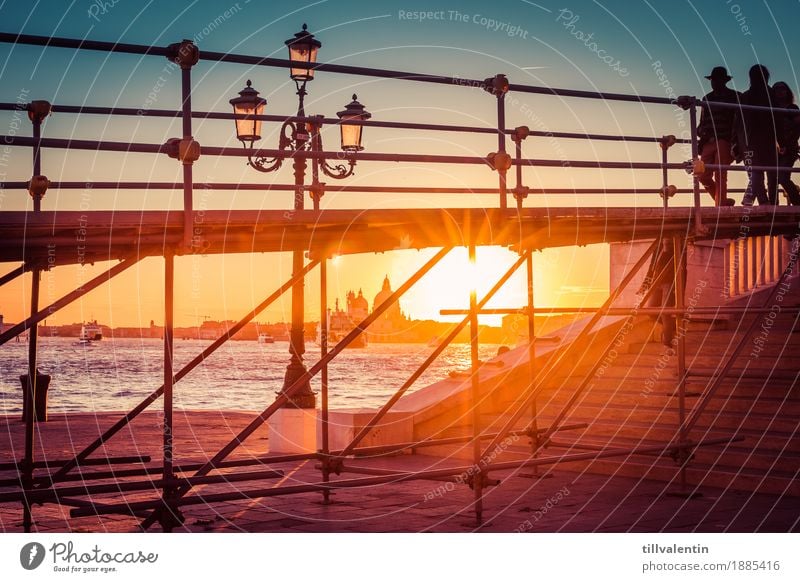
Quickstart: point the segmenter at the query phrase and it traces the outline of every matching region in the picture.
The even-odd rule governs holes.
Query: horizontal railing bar
[[[452,156],[428,154],[397,154],[361,152],[357,153],[349,153],[344,157],[341,152],[325,151],[303,151],[287,153],[283,150],[266,149],[250,150],[243,148],[201,146],[201,155],[232,157],[244,157],[291,158],[296,156],[308,159],[326,159],[364,161],[409,162],[489,165],[486,158],[473,156]],[[642,169],[660,170],[664,169],[683,170],[687,167],[685,163],[625,162],[590,160],[518,159],[513,159],[512,165],[548,167],[590,168],[601,169]],[[158,144],[43,138],[39,142],[40,146],[45,148],[124,152],[129,153],[168,153],[170,148],[165,144]],[[746,171],[751,170],[800,172],[800,168],[792,168],[781,166],[730,166],[707,164],[706,168],[734,171]],[[0,137],[6,145],[14,146],[31,147],[37,141],[30,137],[4,135]]]
[[[796,115],[798,115],[798,111],[794,109],[757,105],[753,105],[741,103],[729,103],[716,101],[708,102],[698,99],[695,105],[700,107],[709,109],[718,108],[769,112]]]
[[[605,311],[610,315],[679,315],[688,314],[707,315],[748,314],[765,314],[777,311],[784,313],[800,313],[800,306],[780,306],[777,310],[773,308],[727,307],[710,307],[676,308],[672,307],[610,308]],[[495,308],[478,310],[478,314],[483,315],[527,314],[531,311],[536,314],[568,314],[595,313],[601,309],[600,307],[541,307],[531,310],[525,306],[517,308]],[[440,315],[462,315],[470,313],[470,309],[440,309]]]
[[[457,87],[484,88],[484,80],[444,76],[328,63],[315,63],[309,67],[308,63],[281,59],[201,50],[198,55],[201,60],[283,68],[310,68],[316,71],[441,84]],[[169,56],[169,48],[127,43],[122,43],[7,33],[0,33],[0,42],[56,48],[64,48],[144,55]],[[575,97],[674,105],[672,100],[662,97],[658,97],[582,91],[511,84],[509,90],[529,93],[546,94],[564,97]]]
[[[344,185],[325,185],[325,192],[386,193],[426,193],[449,194],[486,194],[497,195],[500,191],[496,188],[474,187],[439,187]],[[182,190],[184,184],[180,182],[128,182],[98,181],[62,182],[54,181],[49,184],[48,189],[78,190],[95,189],[118,189]],[[540,195],[551,194],[555,195],[590,194],[607,195],[630,194],[660,194],[660,188],[529,188],[527,192],[531,195]],[[243,191],[294,191],[298,187],[294,184],[256,183],[222,183],[198,182],[193,184],[194,189],[238,190]],[[27,190],[28,182],[14,181],[3,184],[5,190]],[[745,189],[728,189],[728,193],[743,193]],[[692,193],[687,189],[685,193]]]
[[[162,465],[127,469],[70,473],[59,476],[56,480],[45,476],[33,478],[34,485],[44,485],[49,487],[53,482],[78,481],[85,481],[141,476],[160,473],[164,470]],[[266,465],[315,459],[319,457],[315,452],[305,454],[277,455],[247,459],[238,459],[221,463],[218,469],[242,467],[257,465]],[[193,472],[202,467],[203,463],[185,464],[172,467],[175,473]],[[21,481],[17,478],[0,480],[0,487],[19,485]],[[82,467],[87,463],[81,463]]]
[[[441,477],[478,474],[478,469],[473,465],[420,471],[316,483],[309,483],[250,490],[211,494],[200,494],[169,500],[172,506],[207,504],[238,499],[251,499],[330,490],[365,487],[391,482],[395,483],[414,480],[436,480]],[[603,451],[500,462],[483,467],[483,472],[498,470],[516,469],[525,467],[553,465],[569,462],[590,460],[635,454],[661,453],[665,455],[674,450],[741,441],[742,437],[710,439],[690,444],[667,444],[607,450]],[[104,513],[131,512],[164,507],[162,499],[80,508],[71,510],[70,515],[74,517],[97,515]]]
[[[123,464],[146,463],[151,461],[151,457],[147,454],[142,456],[99,457],[84,460],[79,464],[82,466],[96,466],[116,464]],[[70,461],[65,459],[49,460],[43,460],[34,462],[34,469],[41,468],[56,468],[65,464]],[[6,462],[0,463],[0,471],[9,470],[15,470],[24,465],[24,459],[17,462]]]
[[[178,477],[171,479],[163,479],[136,481],[117,481],[113,483],[106,484],[74,486],[55,488],[46,488],[23,491],[0,493],[0,503],[19,501],[26,499],[30,502],[37,502],[62,496],[77,496],[152,490],[168,487],[175,487],[187,485],[200,485],[266,479],[276,479],[285,476],[285,472],[278,470],[267,470],[250,472],[184,477]]]
[[[422,448],[433,446],[456,444],[467,442],[473,440],[473,435],[465,435],[467,436],[447,437],[387,445],[380,445],[365,447],[357,447],[348,453],[348,455],[361,456],[386,454],[399,452],[410,449]],[[588,424],[584,423],[575,423],[559,427],[559,431],[578,430],[588,428]],[[332,458],[340,457],[343,450],[330,451],[327,456]],[[509,433],[512,436],[527,436],[529,432],[520,430]],[[481,439],[493,438],[498,435],[495,433],[487,433],[480,436]],[[547,431],[547,428],[540,428],[535,431],[542,434]],[[319,458],[325,457],[326,455],[319,453]]]
[[[198,55],[201,60],[283,68],[309,68],[315,71],[414,81],[481,89],[486,85],[483,80],[355,66],[327,63],[314,63],[309,67],[308,63],[268,57],[262,57],[200,50]],[[171,52],[168,47],[56,37],[18,34],[0,32],[0,42],[38,46],[50,48],[61,48],[168,57]],[[569,97],[678,106],[677,100],[664,97],[580,90],[535,86],[511,83],[507,90],[525,93]],[[714,106],[783,112],[790,113],[794,110],[740,104],[727,104],[714,102]],[[702,107],[709,105],[698,99],[694,99],[694,105]]]
[[[116,107],[52,105],[52,113],[113,115],[143,117],[178,118],[182,117],[182,110],[143,109]],[[371,127],[492,134],[498,134],[497,128],[457,125],[373,120],[348,120],[348,124]],[[259,115],[246,115],[222,112],[208,112],[194,111],[190,116],[197,119],[228,120],[258,120],[266,122],[317,123],[328,125],[340,125],[342,120],[335,118],[305,116]],[[657,137],[565,132],[549,132],[533,130],[528,135],[537,137],[652,143],[658,143],[661,138]],[[0,106],[0,110],[26,111],[27,103],[2,102]],[[515,133],[515,129],[507,129],[502,132],[510,136]],[[690,143],[689,139],[676,139],[676,143]]]
[[[341,152],[323,151],[303,151],[288,153],[282,150],[265,149],[251,150],[241,148],[201,146],[201,155],[232,157],[244,157],[291,158],[295,156],[310,159],[326,159],[364,161],[410,162],[489,165],[486,158],[473,156],[451,156],[428,154],[403,154],[369,153],[361,152],[342,156]],[[98,151],[111,151],[131,153],[166,153],[170,150],[166,144],[156,144],[57,139],[53,138],[43,138],[39,141],[41,148],[76,149]],[[513,160],[513,164],[546,167],[564,167],[567,162],[571,168],[626,169],[645,169],[660,170],[664,168],[682,170],[687,166],[682,163],[623,162],[584,160],[574,160],[570,161],[538,159]],[[33,147],[35,139],[26,137],[6,135],[0,137],[6,145]]]

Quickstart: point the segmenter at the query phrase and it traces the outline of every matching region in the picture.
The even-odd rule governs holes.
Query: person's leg
[[[718,140],[716,149],[717,163],[723,166],[730,165],[733,161],[733,156],[731,152],[731,143],[725,140]],[[717,174],[717,188],[721,206],[733,205],[734,201],[727,196],[727,170],[719,170]]]
[[[765,186],[765,170],[751,170],[752,180],[752,194],[758,201],[760,205],[769,205],[770,201],[767,196],[767,192]]]
[[[714,178],[715,171],[708,167],[699,177],[699,181],[713,199],[716,199],[717,187]],[[716,164],[716,153],[717,151],[716,142],[712,140],[711,142],[705,143],[700,154],[700,158],[704,164]]]
[[[767,197],[771,205],[776,205],[778,200],[778,185],[780,178],[780,171],[767,171]]]

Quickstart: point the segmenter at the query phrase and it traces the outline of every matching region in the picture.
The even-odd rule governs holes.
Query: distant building
[[[328,319],[327,340],[329,345],[335,345],[354,329],[356,325],[365,319],[369,313],[367,300],[363,297],[363,293],[360,289],[357,297],[353,291],[348,291],[346,295],[346,310],[340,310],[338,298],[335,300],[335,310],[328,309]],[[366,333],[361,333],[354,341],[350,343],[348,347],[366,347],[367,343]],[[322,336],[321,325],[317,325],[317,343],[321,344]]]
[[[379,341],[391,341],[392,337],[408,330],[410,321],[402,312],[398,300],[386,309],[386,311],[371,325],[369,329],[371,336],[379,336],[374,338]],[[389,279],[387,274],[383,282],[382,288],[375,297],[373,303],[373,313],[380,306],[388,300],[393,293]]]
[[[362,290],[359,289],[357,297],[353,291],[348,291],[346,298],[347,307],[346,311],[348,316],[355,324],[366,318],[369,314],[369,308],[368,301],[364,298]]]

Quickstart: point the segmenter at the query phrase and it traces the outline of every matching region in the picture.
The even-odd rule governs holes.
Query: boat
[[[258,334],[258,343],[261,344],[270,344],[275,343],[275,338],[269,334],[267,333],[262,333],[264,332]]]
[[[102,331],[96,320],[89,322],[82,325],[79,337],[79,343],[83,344],[103,340]]]

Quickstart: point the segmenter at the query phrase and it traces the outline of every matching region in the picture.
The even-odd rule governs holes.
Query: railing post
[[[482,525],[482,505],[483,485],[485,472],[481,464],[481,450],[480,437],[481,433],[480,402],[480,388],[478,346],[478,327],[476,277],[476,249],[474,243],[470,243],[468,249],[471,276],[469,294],[469,310],[471,373],[471,404],[473,431],[473,465],[476,471],[472,479],[476,521],[478,525]]]
[[[320,370],[321,376],[321,452],[322,481],[326,484],[330,479],[330,455],[329,432],[329,396],[328,373],[328,365],[326,361]],[[327,258],[323,257],[320,262],[320,356],[324,363],[328,351],[327,268]],[[330,493],[329,489],[323,489],[323,504],[330,504]]]
[[[165,303],[163,349],[163,379],[164,383],[163,406],[163,465],[162,476],[163,480],[162,495],[164,506],[160,514],[160,522],[164,530],[168,532],[183,522],[182,516],[179,509],[173,505],[175,490],[174,486],[169,483],[176,478],[173,468],[173,418],[174,356],[174,253],[168,249],[164,254],[165,264],[164,295]]]
[[[24,417],[25,425],[24,457],[21,477],[23,492],[27,493],[32,488],[34,464],[34,423],[39,420],[36,414],[36,401],[38,374],[37,358],[38,338],[38,322],[34,319],[28,328],[28,368],[26,389],[27,406]],[[33,213],[41,212],[41,201],[47,187],[47,180],[41,174],[41,123],[50,112],[52,106],[46,101],[33,101],[28,106],[28,116],[32,124],[33,143],[32,158],[33,174],[29,187],[29,192],[33,199]],[[31,271],[31,319],[39,311],[41,269],[37,264]],[[30,504],[24,494],[23,507],[23,529],[27,534],[32,528],[32,513]]]
[[[690,97],[690,104],[689,109],[691,137],[692,167],[694,167],[699,155],[698,146],[697,123],[697,112],[698,100],[694,97]],[[704,228],[700,211],[701,207],[700,196],[700,188],[699,177],[695,171],[692,172],[694,217],[695,233],[698,235],[704,232]]]
[[[506,150],[505,102],[504,98],[509,89],[509,82],[505,75],[499,74],[494,77],[487,78],[484,83],[483,89],[496,97],[497,105],[497,121],[498,143],[498,151],[490,156],[497,159],[498,163],[494,163],[494,168],[498,171],[499,183],[500,209],[507,209],[507,172],[511,165],[511,159]]]
[[[199,145],[194,142],[192,134],[191,85],[191,69],[199,61],[199,50],[191,40],[183,40],[182,42],[170,45],[168,57],[171,61],[177,63],[181,68],[181,99],[182,121],[182,135],[179,156],[183,164],[183,210],[184,214],[183,235],[183,245],[186,250],[192,246],[193,236],[193,163],[199,156]]]
[[[684,426],[686,418],[686,333],[689,329],[683,313],[675,316],[675,337],[677,341],[677,377],[678,415],[679,419],[678,428],[678,447],[676,457],[680,465],[680,495],[685,496],[687,487],[686,466],[690,459],[690,451],[685,447],[688,442],[688,436]],[[687,250],[686,239],[682,237],[673,237],[674,288],[675,308],[681,311],[684,307],[685,268],[687,257]]]
[[[668,154],[669,148],[676,143],[676,137],[673,135],[665,135],[660,138],[659,143],[661,149],[662,179],[662,183],[661,194],[663,207],[666,211],[668,207],[669,199],[677,192],[677,188],[668,184],[668,170],[667,166],[668,162]]]
[[[528,315],[527,319],[528,329],[528,346],[530,385],[535,389],[535,380],[537,376],[538,370],[536,363],[535,330],[534,280],[532,251],[528,250],[526,254],[527,296]],[[537,399],[534,397],[531,401],[531,422],[528,428],[531,441],[531,452],[533,457],[536,457],[540,448],[540,443],[537,418],[538,414]],[[533,477],[539,476],[538,466],[534,466],[533,471]]]

